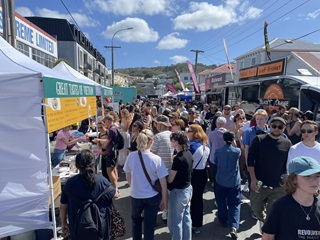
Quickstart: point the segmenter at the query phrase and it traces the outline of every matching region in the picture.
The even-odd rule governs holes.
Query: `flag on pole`
[[[225,51],[228,64],[229,67],[232,80],[234,80],[232,69],[232,67],[230,61],[228,52],[226,42],[224,38],[223,39],[224,49]]]
[[[188,68],[192,78],[194,84],[194,88],[196,93],[200,93],[200,90],[198,85],[196,76],[194,71],[193,68],[192,64],[188,61],[186,61]]]
[[[181,85],[183,91],[186,96],[186,92],[184,84],[182,80],[181,79],[179,72],[175,69],[174,70],[174,71]]]
[[[166,84],[166,88],[172,92],[172,93],[176,94],[177,92],[174,86],[172,85],[174,84],[168,83]]]
[[[270,62],[271,60],[270,47],[268,38],[268,34],[267,29],[268,24],[265,20],[264,25],[264,31],[265,47],[266,53],[269,60]]]

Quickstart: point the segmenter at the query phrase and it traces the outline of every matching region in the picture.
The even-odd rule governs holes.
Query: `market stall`
[[[54,213],[52,222],[49,221],[49,207],[48,200],[50,195],[53,200],[53,187],[51,173],[50,148],[48,133],[82,120],[90,114],[95,115],[97,110],[95,100],[96,92],[93,84],[80,82],[77,78],[65,75],[39,64],[15,49],[0,37],[0,57],[1,61],[0,68],[0,137],[0,156],[1,160],[0,173],[0,238],[37,229],[54,228],[54,236],[56,240],[55,221]],[[52,211],[55,211],[52,199]]]

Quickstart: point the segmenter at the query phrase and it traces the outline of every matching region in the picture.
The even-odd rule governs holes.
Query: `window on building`
[[[256,65],[256,58],[255,57],[251,59],[251,64],[252,66]]]
[[[184,80],[188,80],[188,77],[184,77]]]
[[[78,65],[79,67],[83,67],[83,51],[79,49],[78,54]]]
[[[30,57],[30,50],[29,46],[28,46],[25,44],[18,41],[17,42],[17,49],[24,54],[29,57]]]

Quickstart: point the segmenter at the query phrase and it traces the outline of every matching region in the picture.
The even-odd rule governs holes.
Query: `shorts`
[[[60,163],[65,157],[65,155],[67,151],[68,150],[62,149],[56,149],[56,147],[51,155],[52,168],[53,167],[54,167]]]
[[[113,152],[110,154],[102,155],[102,161],[105,161],[105,166],[106,168],[115,167],[117,162],[117,155]]]

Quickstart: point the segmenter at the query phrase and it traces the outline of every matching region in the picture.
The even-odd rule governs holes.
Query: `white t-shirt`
[[[171,146],[170,138],[171,132],[167,130],[166,130],[155,135],[154,140],[154,142],[151,148],[151,151],[161,157],[161,158],[165,165],[167,169],[167,170],[171,170],[172,164],[172,157],[174,149]]]
[[[138,151],[134,151],[129,154],[126,161],[123,169],[127,173],[131,173],[131,179],[130,194],[133,198],[142,199],[146,198],[150,198],[158,194],[152,187],[148,181],[143,170],[138,153]],[[153,184],[158,178],[162,178],[167,177],[168,173],[164,164],[160,157],[150,152],[142,152],[142,157],[145,164],[146,169]]]
[[[306,156],[311,157],[318,161],[319,165],[320,163],[320,157],[319,159],[320,153],[320,143],[316,142],[316,145],[312,147],[310,147],[306,146],[302,141],[290,147],[288,154],[287,167],[287,171],[288,169],[289,163],[291,162],[293,158],[300,156]]]
[[[242,126],[241,130],[244,132],[250,128],[250,121],[248,121]]]

